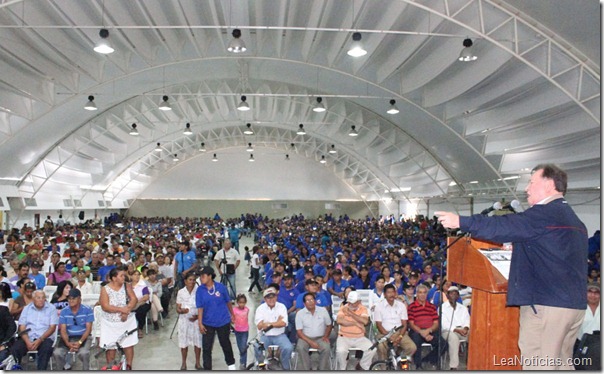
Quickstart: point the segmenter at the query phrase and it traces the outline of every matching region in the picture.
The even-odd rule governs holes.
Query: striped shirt
[[[434,321],[438,320],[438,316],[436,308],[434,305],[427,301],[423,305],[417,300],[408,306],[408,318],[409,322],[414,322],[415,325],[422,329],[428,328],[432,326]]]

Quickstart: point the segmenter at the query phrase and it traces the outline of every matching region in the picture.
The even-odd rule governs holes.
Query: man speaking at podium
[[[513,252],[508,283],[507,306],[520,306],[519,335],[518,345],[521,353],[523,369],[544,370],[573,370],[572,359],[573,344],[584,317],[586,307],[588,240],[586,228],[563,198],[567,188],[567,174],[554,164],[540,164],[534,168],[526,190],[529,209],[522,213],[488,217],[484,215],[460,216],[450,212],[434,212],[443,226],[451,229],[458,228],[478,238],[498,242],[513,242]]]

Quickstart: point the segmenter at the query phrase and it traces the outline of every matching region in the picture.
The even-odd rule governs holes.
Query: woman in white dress
[[[189,272],[185,279],[185,286],[177,292],[176,310],[179,315],[178,328],[179,347],[181,348],[181,355],[182,359],[181,370],[186,370],[186,362],[188,351],[190,345],[194,346],[196,364],[195,365],[195,370],[201,370],[200,360],[201,348],[201,334],[197,323],[198,313],[196,305],[196,294],[197,288],[196,279],[197,275],[193,272]]]
[[[100,298],[100,302],[102,310],[101,319],[101,326],[100,347],[114,346],[119,337],[126,332],[137,331],[137,322],[134,314],[132,311],[137,303],[137,299],[131,286],[125,283],[125,270],[122,266],[111,270],[108,275],[109,283],[105,286],[101,288]],[[131,370],[134,354],[134,347],[138,342],[138,334],[132,333],[121,342],[126,358],[127,367]],[[110,349],[106,351],[106,357],[107,365],[111,365],[115,358],[116,349]]]

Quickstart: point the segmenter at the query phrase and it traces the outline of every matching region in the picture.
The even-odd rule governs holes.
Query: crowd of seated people
[[[419,216],[411,219],[389,217],[352,219],[345,215],[336,218],[329,214],[313,219],[305,218],[302,214],[282,219],[273,219],[257,214],[242,214],[240,218],[224,220],[217,214],[212,217],[202,218],[132,217],[113,216],[102,224],[90,221],[83,225],[62,224],[59,228],[47,220],[42,228],[23,227],[0,233],[0,252],[3,258],[0,281],[9,287],[0,289],[0,308],[4,306],[21,326],[20,316],[25,307],[34,301],[34,291],[57,285],[55,294],[46,301],[57,315],[70,308],[71,290],[76,289],[83,295],[91,293],[93,282],[108,282],[111,270],[123,268],[126,280],[139,300],[134,307],[140,339],[147,314],[155,329],[159,329],[158,318],[170,317],[170,311],[178,313],[173,296],[184,284],[189,272],[197,273],[205,266],[211,265],[228,237],[243,264],[244,252],[238,245],[241,236],[253,238],[254,246],[245,250],[250,276],[248,294],[269,299],[269,311],[262,309],[265,316],[277,305],[285,322],[267,335],[283,334],[293,346],[302,338],[306,346],[323,346],[321,340],[327,339],[334,347],[338,338],[358,336],[361,325],[383,337],[387,332],[385,327],[400,326],[395,320],[400,317],[407,329],[396,337],[403,353],[412,357],[416,367],[422,367],[421,344],[443,338],[438,322],[438,305],[448,302],[448,290],[452,285],[446,279],[443,249],[446,245],[446,231],[434,220]],[[323,307],[333,322],[333,329],[308,329],[317,309],[324,320]],[[346,304],[346,293],[358,290],[368,290],[368,300],[362,309],[356,291],[354,306],[342,310],[339,303]],[[599,251],[590,251],[590,279],[599,283]],[[455,297],[465,305],[470,305],[471,289],[459,285]],[[370,369],[366,352],[357,369]],[[257,325],[262,328],[270,323],[260,316]],[[374,356],[385,360],[383,346]],[[379,328],[375,326],[375,308],[381,320]],[[396,303],[386,297],[386,291],[393,292]],[[287,344],[282,351],[291,352],[296,350]],[[302,309],[304,317],[298,324],[297,316]],[[455,333],[467,334],[466,326]],[[340,351],[338,361],[342,370],[342,355]],[[343,335],[337,335],[343,325]],[[330,337],[321,336],[327,330]],[[308,366],[305,357],[302,366]]]

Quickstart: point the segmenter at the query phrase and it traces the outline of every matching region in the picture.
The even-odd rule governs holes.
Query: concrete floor
[[[178,344],[178,327],[170,340],[170,335],[177,320],[177,315],[174,310],[175,306],[171,305],[170,318],[164,320],[164,326],[157,331],[153,331],[153,326],[149,325],[149,334],[143,337],[135,348],[135,354],[133,366],[133,370],[161,370],[178,371],[181,366],[181,353]],[[251,294],[247,292],[249,285],[249,269],[243,259],[244,253],[243,249],[245,245],[252,247],[254,243],[250,237],[240,239],[241,265],[237,270],[237,276],[236,289],[237,293],[244,293],[248,298],[248,306],[250,310],[250,327],[249,340],[253,339],[256,333],[256,329],[253,325],[253,315],[256,308],[261,303],[261,297],[259,293]],[[213,370],[227,370],[227,366],[220,346],[216,338],[214,345],[212,360]],[[187,359],[187,370],[195,370],[194,350],[190,346]],[[91,370],[96,370],[105,364],[104,355],[100,355],[99,359],[91,358]],[[239,369],[239,355],[234,334],[232,334],[231,339],[237,367]],[[460,359],[460,370],[465,370],[466,366],[465,353]],[[357,361],[353,358],[349,360],[348,370],[354,370]],[[251,348],[248,352],[248,364],[253,362],[254,358]],[[448,361],[444,368],[448,370]],[[75,369],[80,369],[79,362]],[[97,348],[93,348],[93,355]]]

